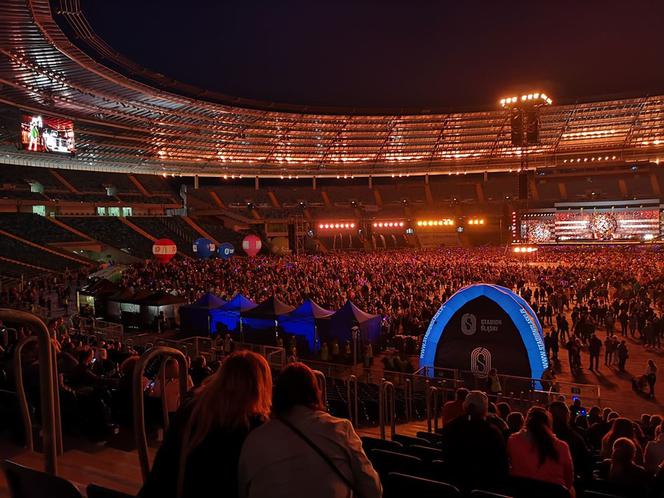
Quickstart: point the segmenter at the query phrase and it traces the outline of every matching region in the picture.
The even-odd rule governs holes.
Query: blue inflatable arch
[[[542,328],[535,313],[525,300],[507,288],[496,285],[484,284],[476,284],[459,289],[437,312],[431,321],[423,341],[420,356],[420,367],[434,367],[439,342],[448,323],[455,313],[465,305],[476,298],[483,296],[493,301],[507,313],[516,327],[526,351],[531,372],[531,378],[540,379],[543,372],[549,366],[543,342]]]

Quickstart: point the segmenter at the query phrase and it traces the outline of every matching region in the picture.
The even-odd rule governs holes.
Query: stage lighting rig
[[[552,104],[552,99],[544,93],[538,92],[533,92],[516,97],[502,98],[499,105],[510,112],[511,136],[511,142],[514,147],[526,147],[539,144],[540,126],[540,109],[544,106]]]

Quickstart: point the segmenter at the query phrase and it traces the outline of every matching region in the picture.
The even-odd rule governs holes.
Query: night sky
[[[374,108],[493,109],[501,97],[524,90],[545,90],[556,102],[569,102],[599,97],[664,93],[664,1],[622,0],[499,1],[341,0],[330,1],[256,0],[212,1],[178,0],[90,0],[81,3],[93,27],[112,47],[142,65],[182,81],[231,95],[294,104]]]

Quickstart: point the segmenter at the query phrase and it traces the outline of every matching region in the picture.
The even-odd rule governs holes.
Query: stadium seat
[[[643,487],[629,487],[602,479],[594,479],[587,482],[585,486],[585,493],[593,492],[597,493],[601,496],[606,495],[611,497],[628,498],[645,496],[647,494],[646,483],[644,483]],[[592,494],[589,496],[598,496]]]
[[[431,443],[427,440],[422,438],[395,434],[392,438],[393,441],[397,441],[406,447],[414,445],[425,446],[431,446]]]
[[[437,445],[442,444],[443,439],[441,435],[433,432],[419,431],[415,434],[417,438],[426,439],[429,443],[433,445]]]
[[[99,486],[94,484],[88,485],[86,490],[87,498],[133,498],[131,495]]]
[[[421,475],[427,471],[426,467],[421,459],[414,456],[387,450],[375,449],[369,452],[369,457],[379,475],[384,480],[390,472],[404,473],[410,475]]]
[[[392,472],[388,474],[387,478],[384,485],[384,494],[385,498],[401,498],[411,496],[419,498],[461,498],[461,493],[458,488],[450,484],[405,474]]]
[[[580,498],[623,498],[623,495],[619,495],[606,493],[598,491],[587,490],[577,495]]]
[[[435,460],[442,460],[444,456],[442,450],[428,446],[412,445],[407,448],[404,452],[422,459],[425,462],[431,462]]]
[[[9,461],[4,461],[3,466],[12,498],[82,498],[81,494],[75,486],[68,480],[29,468]]]
[[[535,497],[548,498],[570,498],[570,492],[563,486],[556,484],[528,478],[518,477],[510,477],[507,488],[514,498],[531,498]]]
[[[512,498],[510,496],[483,490],[472,490],[470,493],[470,498]]]
[[[374,449],[380,449],[398,452],[403,452],[404,446],[400,443],[395,441],[387,440],[380,439],[367,436],[363,436],[361,439],[365,452],[368,453]]]

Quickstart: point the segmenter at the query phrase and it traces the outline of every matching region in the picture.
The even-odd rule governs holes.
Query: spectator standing
[[[594,332],[590,337],[589,342],[588,348],[589,352],[590,362],[589,370],[594,371],[599,371],[599,360],[602,346],[602,342]]]
[[[657,367],[653,360],[649,358],[647,365],[645,374],[647,379],[649,390],[649,396],[652,400],[655,396],[655,387],[657,376]]]
[[[617,347],[616,352],[618,360],[618,364],[620,372],[625,372],[626,362],[629,356],[628,348],[625,340],[621,340]]]

